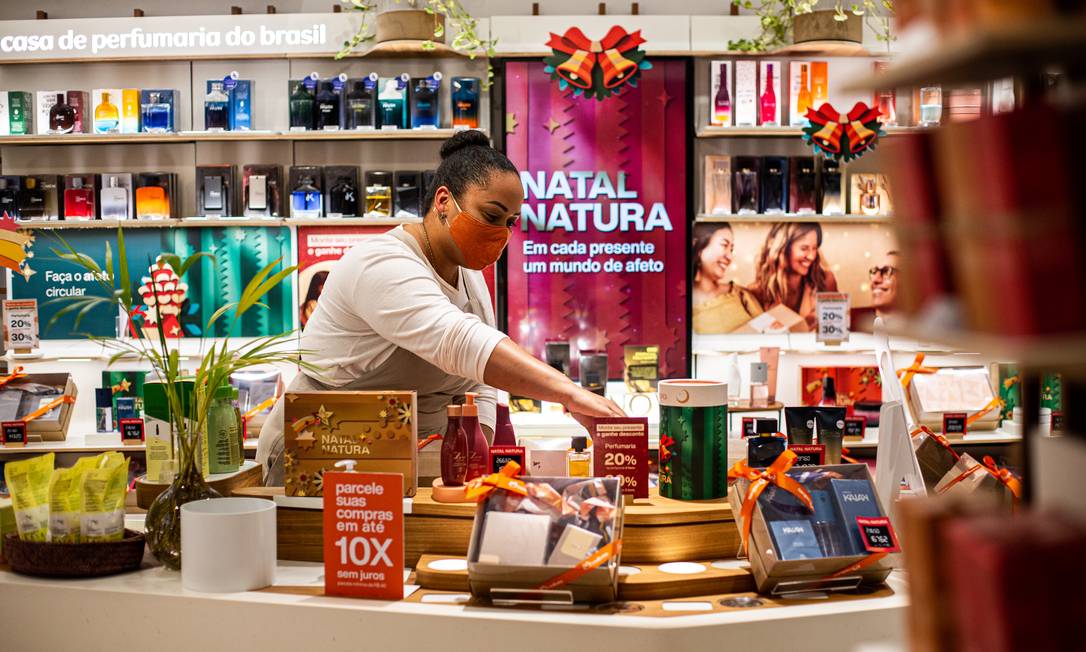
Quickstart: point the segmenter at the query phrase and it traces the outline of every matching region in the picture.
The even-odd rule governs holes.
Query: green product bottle
[[[659,383],[660,421],[660,465],[659,492],[662,497],[683,500],[704,500],[727,497],[728,422],[727,409],[727,384],[707,381],[668,380]]]
[[[204,462],[204,475],[237,472],[241,465],[240,435],[238,431],[238,419],[234,399],[237,395],[235,389],[227,384],[216,389],[212,397],[206,418],[205,436],[202,443],[202,451]]]

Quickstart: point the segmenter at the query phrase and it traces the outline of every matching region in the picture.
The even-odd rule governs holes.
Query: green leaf
[[[117,237],[118,249],[118,281],[121,291],[121,297],[122,305],[129,311],[132,306],[132,296],[126,250],[123,229],[118,227]]]
[[[216,260],[214,255],[208,252],[201,251],[193,254],[180,263],[179,268],[174,268],[179,277],[183,277],[188,270],[199,260],[202,258],[209,258],[213,264]]]
[[[215,322],[225,314],[229,310],[237,306],[237,302],[230,302],[230,303],[223,305],[214,312],[205,325],[205,331],[210,332]]]

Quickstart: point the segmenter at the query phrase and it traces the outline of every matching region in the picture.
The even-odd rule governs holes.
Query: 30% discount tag
[[[30,351],[37,348],[39,343],[38,312],[36,300],[3,300],[3,315],[4,345],[6,350],[19,351]]]
[[[816,337],[817,341],[835,343],[847,340],[849,335],[849,295],[845,293],[816,293],[816,310],[817,326]]]

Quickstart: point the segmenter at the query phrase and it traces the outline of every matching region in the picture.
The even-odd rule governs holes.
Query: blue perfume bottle
[[[209,81],[204,103],[205,113],[205,130],[210,131],[223,131],[228,129],[230,124],[230,102],[222,81]]]
[[[416,80],[411,90],[410,99],[410,112],[411,124],[413,128],[436,128],[440,126],[440,88],[442,76],[440,72],[436,72],[429,76]]]
[[[452,113],[452,127],[478,128],[479,124],[479,111],[480,79],[475,77],[453,77],[451,81]]]
[[[322,213],[322,192],[315,186],[313,177],[305,176],[300,179],[299,186],[291,191],[291,214],[295,217],[320,217]]]
[[[174,95],[172,90],[142,90],[141,95],[141,110],[142,128],[143,132],[162,133],[173,131],[173,117]]]
[[[378,110],[379,126],[383,129],[408,129],[408,115],[406,99],[407,89],[410,78],[406,73],[395,78],[380,79],[380,91],[378,95]]]

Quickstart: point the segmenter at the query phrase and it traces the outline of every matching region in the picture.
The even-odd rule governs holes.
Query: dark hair
[[[495,172],[507,172],[519,175],[518,170],[505,155],[491,146],[489,138],[481,131],[469,129],[457,133],[443,143],[440,152],[441,161],[426,192],[423,205],[427,212],[432,207],[436,190],[439,186],[446,186],[454,196],[459,198],[469,186],[478,186],[486,184]]]
[[[701,223],[695,224],[693,230],[691,260],[694,277],[696,278],[700,265],[700,258],[701,254],[708,245],[713,235],[718,231],[722,229],[727,229],[732,230],[732,225],[728,222],[720,222],[716,223]]]

